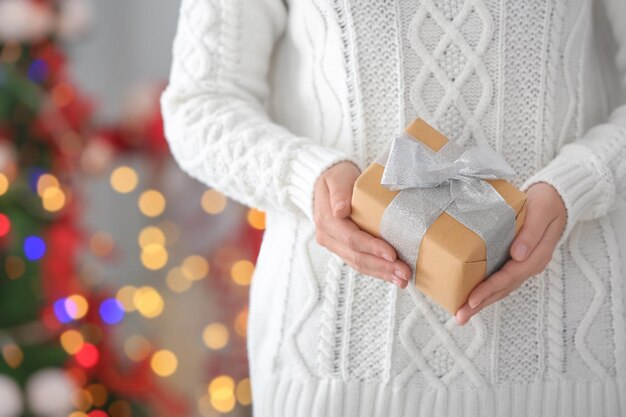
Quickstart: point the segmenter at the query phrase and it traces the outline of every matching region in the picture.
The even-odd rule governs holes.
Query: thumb
[[[349,170],[338,170],[337,175],[331,175],[326,180],[329,191],[330,205],[334,216],[338,218],[345,218],[351,213],[351,201],[354,183],[356,178]]]
[[[522,261],[526,259],[539,243],[551,221],[554,219],[544,214],[549,210],[541,210],[529,204],[528,209],[524,223],[518,235],[514,240],[510,249],[510,254],[513,259],[517,261]]]

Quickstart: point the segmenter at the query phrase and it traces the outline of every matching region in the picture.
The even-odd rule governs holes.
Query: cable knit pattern
[[[251,288],[248,345],[255,417],[442,417],[446,416],[621,417],[626,415],[626,249],[622,244],[626,223],[613,220],[626,215],[626,20],[625,0],[233,0],[182,0],[169,83],[161,98],[167,139],[176,162],[192,177],[238,201],[267,211],[267,227]],[[351,161],[364,169],[405,125],[419,115],[460,145],[487,144],[502,154],[518,173],[513,182],[525,190],[537,182],[548,182],[560,193],[567,209],[567,225],[547,270],[529,279],[507,297],[483,310],[464,326],[458,326],[453,317],[410,285],[406,290],[356,271],[314,241],[313,188],[320,174],[338,161]]]

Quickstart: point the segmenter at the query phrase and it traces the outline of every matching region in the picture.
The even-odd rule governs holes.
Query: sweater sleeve
[[[283,0],[228,0],[182,0],[173,47],[173,58],[169,82],[160,99],[166,137],[173,157],[182,170],[195,179],[222,192],[233,200],[265,211],[274,210],[313,218],[313,190],[316,179],[326,169],[343,160],[356,161],[349,155],[308,138],[293,133],[285,127],[272,121],[265,110],[270,90],[268,80],[269,65],[275,42],[283,35],[287,22],[287,10]]]
[[[567,223],[558,245],[565,241],[578,221],[594,219],[607,214],[612,208],[617,199],[626,197],[626,102],[614,109],[606,122],[592,127],[581,137],[563,146],[555,158],[542,169],[526,180],[521,188],[525,191],[534,183],[545,182],[553,186],[561,195],[567,210]],[[604,0],[614,35],[618,44],[618,52],[616,60],[623,86],[615,86],[626,88],[626,25],[621,21],[626,14],[626,2],[622,0]]]

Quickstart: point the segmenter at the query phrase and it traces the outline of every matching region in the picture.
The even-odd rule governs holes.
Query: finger
[[[350,173],[349,175],[330,175],[326,178],[326,182],[329,192],[330,205],[333,215],[338,218],[345,218],[351,213],[351,201],[354,183],[357,177]]]
[[[343,242],[351,249],[356,251],[369,253],[383,258],[390,262],[394,262],[397,258],[397,254],[395,250],[389,243],[382,239],[377,238],[362,230],[352,221],[348,219],[329,219],[326,226],[329,233],[336,239]]]
[[[458,324],[463,325],[467,323],[471,318],[473,316],[486,307],[498,301],[507,296],[509,293],[506,289],[504,290],[498,291],[489,296],[484,302],[474,308],[470,307],[468,303],[465,304],[456,312],[455,317]]]
[[[485,300],[494,294],[505,289],[512,284],[521,271],[520,266],[521,263],[514,260],[509,260],[500,270],[494,273],[479,284],[472,290],[468,298],[468,304],[470,308],[475,308],[481,304]]]
[[[408,280],[402,279],[394,274],[398,266],[398,262],[389,262],[368,253],[358,252],[351,249],[342,242],[331,238],[327,244],[328,249],[337,254],[355,269],[364,274],[376,277],[397,284],[401,289],[407,286]]]
[[[472,308],[477,306],[492,295],[499,291],[508,289],[512,291],[521,285],[525,279],[538,274],[543,271],[551,259],[556,245],[560,237],[560,231],[563,227],[560,219],[557,219],[549,225],[540,242],[526,260],[520,262],[512,259],[505,263],[503,267],[473,289],[468,299],[468,303]]]
[[[529,206],[523,226],[511,245],[510,252],[511,257],[517,261],[522,261],[526,259],[534,249],[541,239],[548,226],[555,218],[548,209],[541,204],[537,205],[535,201],[534,204]]]

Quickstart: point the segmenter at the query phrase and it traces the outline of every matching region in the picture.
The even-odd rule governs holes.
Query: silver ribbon
[[[393,140],[389,149],[375,160],[385,167],[380,184],[393,191],[400,191],[386,209],[381,220],[380,230],[384,239],[395,245],[400,259],[412,266],[416,264],[420,244],[427,230],[442,213],[446,212],[475,233],[485,241],[487,252],[487,276],[498,270],[508,258],[508,248],[515,235],[515,212],[495,189],[485,179],[510,179],[516,174],[504,159],[485,144],[464,149],[452,142],[448,142],[437,153],[404,131]]]

